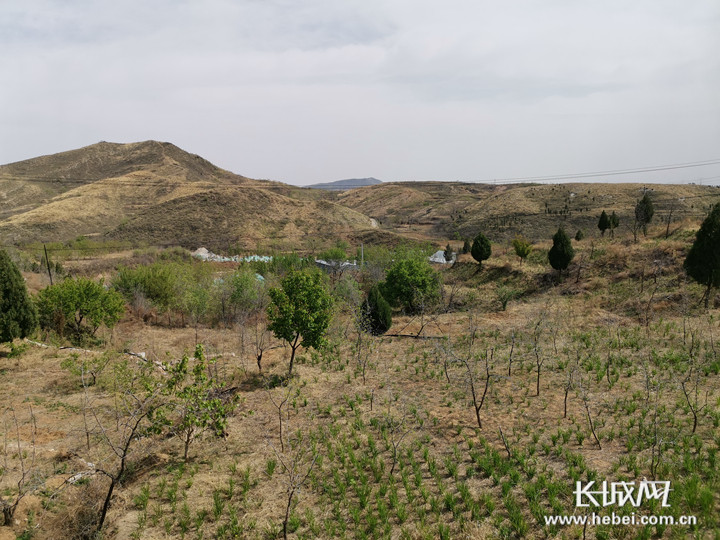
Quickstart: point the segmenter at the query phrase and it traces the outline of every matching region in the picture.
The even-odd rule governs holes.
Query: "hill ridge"
[[[77,149],[0,166],[0,236],[0,241],[7,243],[63,241],[82,235],[181,244],[187,247],[202,245],[217,247],[228,241],[251,248],[269,238],[290,242],[306,241],[308,236],[317,235],[333,238],[378,232],[371,219],[359,212],[326,199],[326,193],[266,180],[254,180],[223,170],[198,155],[187,152],[173,144],[149,140],[135,143],[98,143]]]

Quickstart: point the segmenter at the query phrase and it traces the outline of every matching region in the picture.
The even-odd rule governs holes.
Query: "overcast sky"
[[[600,171],[720,159],[720,2],[716,0],[538,0],[534,1],[316,0],[21,0],[0,0],[0,164],[90,145],[98,141],[131,142],[151,139],[171,142],[238,174],[302,185],[370,175],[385,181],[435,180],[468,181]],[[720,164],[665,172],[605,178],[617,181],[698,181],[720,185]]]

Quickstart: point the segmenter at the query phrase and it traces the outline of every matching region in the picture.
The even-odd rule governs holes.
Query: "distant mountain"
[[[319,189],[335,191],[341,191],[374,185],[383,183],[381,181],[372,177],[367,178],[357,178],[341,180],[327,183],[320,183],[307,186],[306,187],[314,189]]]

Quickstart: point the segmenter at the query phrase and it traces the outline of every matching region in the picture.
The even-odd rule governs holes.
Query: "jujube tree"
[[[383,297],[393,306],[401,306],[409,312],[414,313],[421,311],[423,307],[438,300],[440,293],[440,278],[427,261],[415,259],[404,259],[395,262],[386,274],[386,279],[379,286]]]
[[[280,288],[270,288],[269,293],[271,302],[267,309],[267,314],[269,321],[268,329],[272,331],[277,338],[287,341],[292,349],[288,372],[291,377],[296,350],[301,346],[305,347],[320,348],[325,344],[325,334],[330,323],[333,302],[331,297],[322,283],[320,274],[316,272],[292,271],[282,280]]]
[[[80,342],[84,335],[94,336],[98,329],[104,323],[110,329],[121,319],[124,312],[124,304],[122,296],[117,291],[105,289],[102,281],[98,283],[86,278],[69,278],[62,282],[48,287],[39,292],[37,302],[41,327],[53,329],[62,335],[67,329]]]

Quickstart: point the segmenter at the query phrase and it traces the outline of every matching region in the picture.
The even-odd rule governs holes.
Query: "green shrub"
[[[440,276],[430,265],[426,260],[407,259],[397,261],[387,272],[385,281],[379,284],[381,294],[388,302],[392,306],[402,307],[411,313],[418,312],[439,299],[440,289]]]

